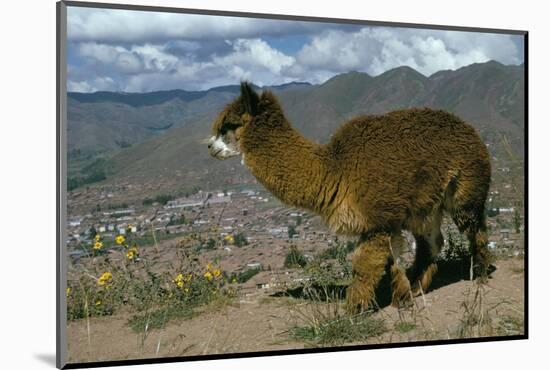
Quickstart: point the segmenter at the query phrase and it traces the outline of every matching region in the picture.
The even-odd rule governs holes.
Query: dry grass
[[[356,315],[349,315],[341,312],[341,307],[336,308],[335,304],[326,304],[310,303],[303,306],[297,306],[294,311],[298,317],[301,324],[295,325],[289,329],[288,333],[293,340],[304,341],[306,345],[315,347],[338,346],[351,343],[365,343],[369,338],[376,337],[382,334],[387,330],[384,319],[374,318],[371,313],[364,312]]]
[[[522,334],[524,330],[523,310],[518,308],[516,303],[506,299],[500,299],[489,304],[487,298],[487,292],[488,286],[475,280],[471,287],[464,293],[464,300],[461,304],[462,315],[460,319],[460,323],[453,334],[453,338],[473,338],[493,336],[513,335]]]

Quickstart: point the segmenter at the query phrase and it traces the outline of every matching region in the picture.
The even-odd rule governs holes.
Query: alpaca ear
[[[251,85],[247,82],[241,82],[241,98],[245,109],[245,113],[247,113],[252,116],[256,116],[258,106],[259,98],[258,94],[252,89]]]

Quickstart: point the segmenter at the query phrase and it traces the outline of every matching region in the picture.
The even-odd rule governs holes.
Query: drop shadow
[[[56,367],[56,355],[54,354],[48,353],[46,354],[42,353],[40,354],[34,354],[34,358],[35,358],[45,364],[54,367]]]

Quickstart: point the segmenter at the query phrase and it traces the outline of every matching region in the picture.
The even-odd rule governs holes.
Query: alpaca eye
[[[226,123],[221,127],[220,131],[221,135],[225,135],[229,132],[235,131],[235,130],[241,126],[233,123]]]

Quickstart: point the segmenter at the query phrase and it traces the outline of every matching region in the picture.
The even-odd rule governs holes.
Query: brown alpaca
[[[477,276],[485,276],[489,261],[484,208],[490,181],[490,165],[488,152],[474,129],[459,118],[442,110],[420,109],[405,109],[382,115],[357,117],[347,122],[337,130],[328,144],[322,145],[312,143],[292,128],[275,96],[267,90],[259,96],[247,83],[241,83],[241,95],[223,110],[213,125],[213,135],[209,142],[210,154],[220,160],[242,154],[243,162],[264,186],[286,204],[310,210],[319,214],[334,232],[359,236],[359,243],[352,260],[354,280],[347,290],[348,308],[353,311],[361,307],[366,308],[374,300],[374,291],[389,263],[392,281],[392,304],[398,305],[410,299],[410,294],[426,291],[437,268],[434,260],[444,243],[440,229],[443,212],[448,212],[460,230],[468,236]],[[409,230],[415,236],[417,248],[410,283],[404,272],[394,261],[392,247],[398,245],[401,230]]]

